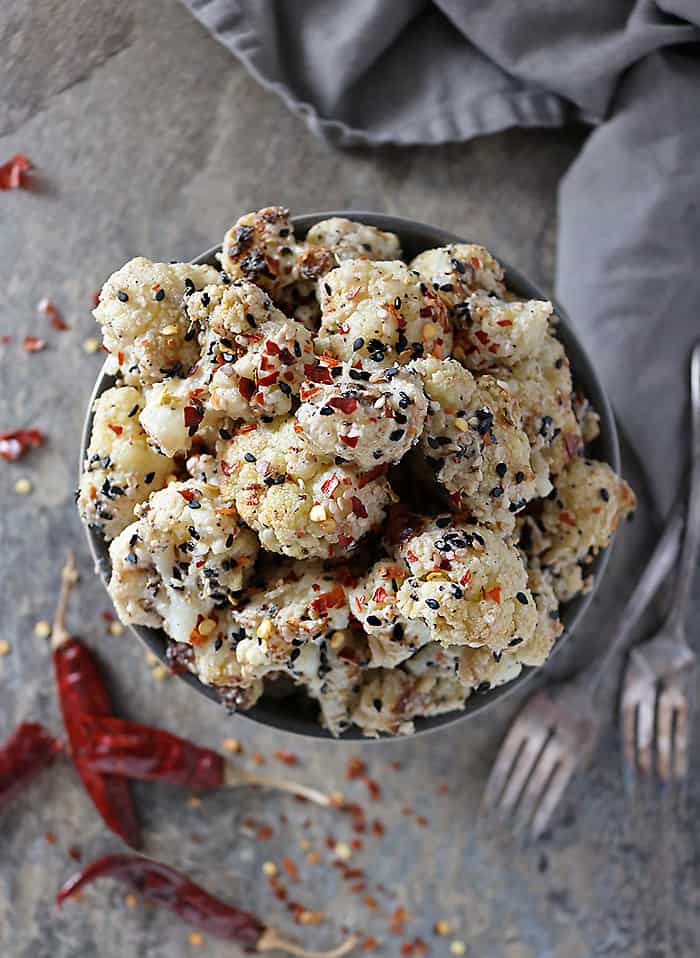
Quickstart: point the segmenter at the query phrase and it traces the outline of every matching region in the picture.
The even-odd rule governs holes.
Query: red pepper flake
[[[46,346],[46,342],[45,340],[35,336],[30,336],[28,335],[24,337],[22,347],[26,352],[31,353],[42,351]]]
[[[0,337],[0,345],[8,345],[11,341],[11,336],[7,335],[3,335],[1,336]]]
[[[508,319],[505,319],[497,321],[497,325],[501,327],[509,327],[513,325],[513,321]]]
[[[415,820],[418,825],[423,827],[427,826],[429,821],[426,816],[421,815],[417,815]]]
[[[108,423],[108,428],[113,431],[115,435],[120,436],[123,432],[123,427],[119,425]]]
[[[279,371],[274,371],[263,377],[258,377],[257,384],[258,382],[258,387],[265,387],[273,385],[277,381],[279,377]]]
[[[390,762],[390,766],[395,770],[401,770],[402,766],[402,763],[394,760]]]
[[[326,496],[330,498],[333,494],[340,484],[340,479],[334,474],[331,478],[324,481],[321,486],[321,492]]]
[[[488,348],[489,352],[495,354],[499,351],[500,347],[500,343],[492,343]]]
[[[375,591],[372,596],[372,600],[376,603],[381,603],[386,599],[387,595],[386,590],[382,587],[378,587]]]
[[[27,186],[27,179],[26,175],[33,167],[31,162],[23,153],[17,153],[0,166],[0,190],[8,190],[22,188]]]
[[[438,787],[438,794],[442,795],[447,794],[448,790],[448,787],[447,783],[442,782]]]
[[[375,819],[372,824],[372,833],[377,837],[383,837],[385,833],[385,828],[383,824],[380,820]]]
[[[277,356],[280,352],[280,348],[275,342],[271,340],[267,340],[264,345],[264,351],[269,355]]]
[[[380,787],[378,783],[372,779],[365,779],[365,783],[369,793],[370,798],[374,801],[380,800],[381,795],[381,791]]]
[[[350,887],[350,892],[354,894],[358,894],[362,892],[366,889],[366,882],[358,882]]]
[[[100,303],[100,292],[101,291],[97,290],[92,292],[92,304],[93,308],[97,308]]]
[[[70,846],[68,849],[68,854],[71,859],[78,862],[82,860],[82,853],[80,849],[76,846]]]
[[[259,752],[253,752],[251,755],[251,760],[255,765],[260,766],[266,764],[266,761],[263,755]]]
[[[366,952],[371,952],[376,950],[379,946],[379,942],[376,937],[371,936],[364,939],[361,945],[362,949]]]
[[[559,512],[559,520],[564,523],[572,527],[576,527],[576,522],[574,518],[566,511]]]
[[[191,436],[197,429],[204,417],[204,410],[200,405],[195,406],[193,405],[184,407],[184,422],[189,431]]]
[[[290,858],[286,856],[282,858],[282,864],[289,878],[295,881],[299,879],[299,873],[296,863]]]
[[[186,502],[192,502],[195,498],[195,494],[193,490],[189,489],[182,489],[178,491],[179,493]]]
[[[258,828],[255,834],[255,839],[258,841],[266,841],[270,839],[274,833],[273,828],[269,825],[265,824]]]
[[[338,585],[331,590],[316,597],[310,604],[313,611],[317,614],[322,614],[331,608],[343,608],[346,602],[345,592],[342,587]]]
[[[358,403],[356,399],[349,397],[344,398],[342,397],[335,397],[328,402],[330,406],[338,409],[347,414],[351,414],[356,410]]]
[[[251,380],[245,377],[241,377],[238,384],[239,391],[243,398],[249,401],[254,395],[256,388],[255,383]]]
[[[69,329],[55,305],[47,298],[42,298],[37,305],[38,312],[44,314],[53,328],[58,331],[64,331]]]
[[[366,509],[364,505],[360,499],[356,496],[352,496],[351,501],[352,511],[355,516],[359,518],[367,518],[368,514]]]
[[[35,448],[40,446],[44,438],[42,433],[39,429],[30,428],[4,432],[0,432],[0,456],[6,460],[11,461],[19,460],[30,448]]]
[[[274,753],[275,758],[279,761],[288,766],[295,766],[298,762],[298,757],[293,752],[285,750],[279,750]]]
[[[472,577],[472,574],[470,570],[466,570],[465,574],[460,578],[460,583],[463,587],[468,585],[471,581]]]
[[[333,836],[327,835],[325,839],[325,845],[330,849],[334,849],[336,845],[336,841]]]
[[[485,331],[481,330],[477,330],[474,334],[477,339],[485,346],[489,341],[489,336]]]
[[[500,586],[496,586],[489,590],[484,590],[482,587],[482,597],[490,599],[499,605],[501,601],[501,590]]]
[[[384,465],[380,465],[358,476],[358,484],[359,488],[363,488],[368,484],[386,473],[388,467]]]
[[[372,896],[368,895],[363,897],[362,901],[365,906],[370,909],[374,909],[378,908],[378,901]]]
[[[333,384],[333,379],[328,367],[314,364],[304,364],[304,374],[308,380],[318,383],[329,384]]]
[[[100,614],[102,619],[106,622],[112,622],[114,619],[114,613],[110,610],[103,610]]]
[[[338,539],[338,545],[342,548],[349,546],[354,542],[353,536],[348,533],[343,531],[339,534]]]
[[[366,772],[366,765],[357,755],[350,758],[346,767],[345,777],[349,780],[353,780],[364,776]]]
[[[348,436],[340,435],[339,438],[342,443],[347,446],[351,448],[355,448],[359,441],[359,436]]]
[[[355,850],[360,850],[363,846],[362,840],[356,837],[353,837],[350,842],[351,848]]]

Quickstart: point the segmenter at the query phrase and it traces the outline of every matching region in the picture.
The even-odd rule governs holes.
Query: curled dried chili
[[[9,461],[15,461],[19,459],[27,452],[29,448],[35,448],[41,445],[44,437],[40,430],[33,428],[0,432],[0,456]]]
[[[351,951],[355,944],[355,939],[351,938],[331,952],[309,952],[283,939],[255,915],[219,900],[185,876],[163,863],[133,855],[109,855],[92,862],[66,882],[56,896],[56,906],[60,907],[64,901],[79,892],[87,885],[100,878],[110,877],[124,882],[150,902],[165,907],[191,924],[216,937],[236,942],[248,953],[278,949],[300,958],[339,958]]]
[[[42,770],[52,764],[56,756],[62,749],[61,743],[47,732],[44,727],[37,723],[26,722],[19,725],[10,737],[0,748],[0,809],[11,802]]]
[[[242,769],[216,751],[203,747],[159,728],[111,716],[84,715],[81,720],[83,734],[79,754],[80,760],[95,771],[144,780],[161,781],[189,788],[207,790],[230,786],[255,785],[283,790],[325,806],[332,804],[330,798],[317,790],[298,783],[260,776]]]
[[[101,773],[87,765],[81,756],[85,746],[85,733],[82,722],[85,715],[107,716],[112,714],[111,702],[97,661],[91,650],[79,639],[69,635],[65,627],[65,615],[68,597],[77,578],[73,558],[70,554],[62,575],[61,592],[52,632],[52,651],[57,688],[65,727],[76,769],[97,810],[109,828],[133,848],[140,848],[142,844],[141,834],[127,780],[121,777]]]

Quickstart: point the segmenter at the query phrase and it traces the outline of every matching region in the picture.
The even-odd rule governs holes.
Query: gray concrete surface
[[[634,800],[624,797],[611,703],[615,674],[601,707],[610,724],[592,769],[573,784],[545,842],[522,848],[504,828],[485,834],[476,815],[482,785],[510,717],[524,697],[514,696],[479,718],[432,737],[367,746],[309,743],[227,716],[176,679],[155,680],[135,639],[108,635],[102,613],[110,604],[92,571],[73,504],[80,425],[100,357],[85,355],[81,343],[96,332],[90,314],[92,293],[112,270],[137,253],[157,259],[186,258],[215,243],[239,212],[276,202],[297,211],[348,207],[385,210],[444,225],[492,245],[541,285],[552,288],[556,186],[582,140],[583,132],[513,132],[445,149],[339,154],[318,143],[172,0],[44,0],[37,4],[8,0],[0,8],[0,161],[22,149],[38,167],[32,190],[0,194],[0,331],[13,337],[0,356],[0,430],[36,424],[48,434],[47,444],[18,464],[0,463],[0,567],[2,631],[10,652],[0,658],[0,740],[22,719],[34,718],[60,729],[47,644],[33,633],[35,621],[51,617],[64,547],[77,549],[83,579],[69,621],[101,654],[122,713],[178,731],[213,747],[232,735],[275,767],[274,749],[291,749],[299,756],[298,777],[355,798],[386,826],[384,838],[365,835],[350,864],[366,872],[366,892],[353,894],[332,865],[326,837],[345,842],[353,836],[347,819],[252,790],[206,796],[197,808],[180,791],[158,785],[135,788],[149,853],[188,871],[215,893],[253,909],[316,947],[337,940],[342,925],[379,940],[379,956],[400,956],[401,943],[422,937],[435,957],[449,955],[452,939],[463,941],[471,958],[576,958],[698,954],[697,816],[700,785],[697,758],[683,809],[671,793],[644,792]],[[70,768],[59,765],[0,818],[0,954],[5,958],[175,958],[199,954],[220,958],[241,954],[236,947],[210,939],[193,945],[187,926],[150,907],[128,908],[123,888],[104,882],[56,916],[51,905],[56,888],[75,868],[67,849],[77,845],[85,861],[119,846],[104,830]],[[622,529],[609,572],[577,637],[549,669],[551,675],[587,658],[600,642],[655,533],[644,500],[636,522]],[[271,892],[260,865],[285,855],[298,862],[302,881],[286,883],[291,899],[328,916],[322,925],[299,929]],[[370,802],[363,783],[343,780],[348,758],[360,754],[381,786],[381,800]],[[71,324],[70,332],[56,334],[34,310],[41,296],[51,296]],[[18,345],[23,334],[45,334],[49,348],[29,356]],[[392,934],[387,916],[400,905],[409,911],[403,935]],[[249,819],[272,825],[273,838],[259,842]],[[29,477],[35,490],[24,498],[13,491],[17,478]],[[437,920],[448,920],[454,932],[439,938],[432,929]],[[376,898],[376,909],[362,902],[363,893]]]

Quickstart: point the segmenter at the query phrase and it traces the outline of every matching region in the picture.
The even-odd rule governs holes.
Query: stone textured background
[[[135,638],[109,636],[102,614],[110,604],[92,570],[73,504],[80,426],[100,358],[84,354],[81,343],[96,332],[90,314],[92,295],[110,272],[133,255],[185,260],[214,243],[240,212],[275,202],[299,212],[342,207],[384,210],[435,223],[492,245],[537,283],[552,288],[556,187],[586,132],[510,132],[472,143],[429,150],[336,153],[315,141],[273,96],[262,91],[174,0],[44,0],[37,4],[6,0],[0,11],[0,161],[23,150],[38,167],[32,190],[0,194],[0,332],[13,336],[0,355],[0,430],[35,425],[47,432],[48,443],[19,464],[0,463],[0,592],[2,632],[11,649],[0,661],[0,740],[22,719],[39,719],[58,732],[60,725],[47,645],[33,634],[35,621],[51,617],[64,547],[77,550],[83,579],[69,622],[100,651],[122,714],[172,728],[213,747],[231,735],[268,758],[267,769],[286,770],[271,757],[275,749],[292,749],[299,757],[297,777],[359,800],[387,829],[352,855],[379,907],[370,909],[332,866],[326,836],[344,842],[353,836],[347,819],[252,789],[204,797],[199,807],[177,789],[154,785],[135,788],[149,853],[188,871],[214,892],[259,912],[290,933],[301,931],[271,892],[260,865],[288,854],[300,867],[300,883],[286,881],[291,899],[327,914],[327,922],[302,932],[317,947],[337,941],[342,925],[379,939],[381,956],[399,956],[402,942],[421,936],[434,956],[449,955],[452,939],[464,941],[471,958],[588,958],[594,956],[696,955],[698,950],[697,834],[690,824],[699,812],[698,761],[681,810],[674,794],[647,790],[633,800],[623,795],[613,709],[614,673],[600,706],[611,721],[594,766],[571,787],[548,837],[536,847],[521,847],[504,827],[486,832],[476,819],[480,793],[499,742],[523,695],[513,695],[484,716],[431,737],[368,745],[307,742],[230,717],[174,679],[155,679]],[[126,906],[124,888],[105,882],[56,915],[50,906],[57,887],[75,869],[67,850],[77,845],[85,860],[119,848],[100,823],[70,768],[60,765],[3,814],[0,824],[0,952],[4,958],[174,958],[199,954],[220,958],[241,954],[236,947],[210,939],[193,946],[186,926],[154,908]],[[636,520],[621,531],[606,580],[575,639],[549,669],[550,676],[586,659],[605,634],[656,532],[644,497]],[[347,760],[360,753],[383,791],[380,801],[370,802],[363,783],[343,780]],[[56,334],[34,310],[41,296],[52,297],[72,327]],[[24,334],[46,335],[50,346],[35,356],[21,352]],[[387,916],[399,905],[410,913],[402,937],[391,933]],[[259,842],[249,819],[273,826],[273,838]],[[22,498],[13,489],[20,476],[32,480],[34,492]],[[444,918],[455,930],[446,939],[434,936],[433,924]],[[310,865],[299,842],[306,841],[322,860]]]

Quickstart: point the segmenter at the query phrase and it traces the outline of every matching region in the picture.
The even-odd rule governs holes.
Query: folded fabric
[[[681,436],[686,389],[685,360],[692,341],[700,335],[700,270],[694,265],[700,251],[700,108],[700,8],[696,0],[475,0],[355,0],[351,3],[315,0],[184,0],[187,6],[265,87],[276,93],[318,135],[339,146],[436,143],[462,140],[514,126],[556,126],[575,119],[597,125],[560,187],[558,293],[599,366],[616,407],[646,465],[662,509],[673,499],[683,447]]]

